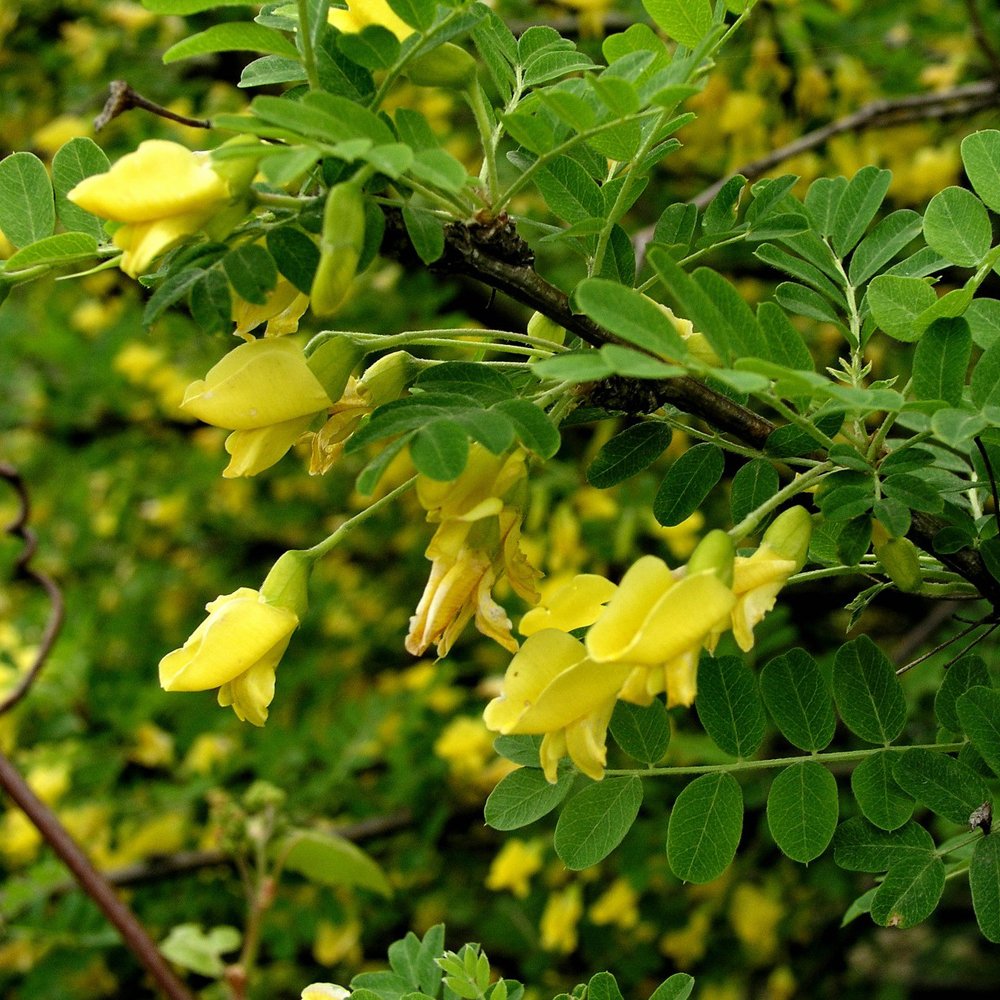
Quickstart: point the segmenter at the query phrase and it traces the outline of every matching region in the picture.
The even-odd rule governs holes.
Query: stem
[[[754,532],[764,518],[784,502],[820,480],[835,468],[834,463],[828,461],[797,475],[793,480],[749,514],[728,532],[733,541],[737,542]]]
[[[299,29],[298,36],[301,46],[304,66],[309,84],[310,90],[320,90],[320,85],[314,51],[312,33],[312,26],[310,22],[308,0],[297,0]]]
[[[492,204],[499,191],[499,179],[497,167],[495,138],[490,115],[485,99],[483,89],[477,78],[463,92],[473,114],[482,144],[484,156],[483,170],[485,174],[488,204]]]
[[[666,777],[723,773],[779,768],[808,760],[814,760],[822,764],[851,763],[884,751],[900,752],[911,748],[911,745],[877,747],[861,750],[811,754],[755,761],[738,761],[726,764],[714,765],[657,767],[628,769],[609,769],[605,773],[610,776]],[[955,743],[922,745],[917,748],[950,753],[961,749],[966,745],[964,741]]]
[[[374,514],[398,498],[415,484],[417,477],[413,476],[405,482],[380,499],[375,501],[367,508],[346,521],[324,540],[308,549],[301,551],[315,559],[325,555],[335,547],[357,527]]]
[[[821,431],[808,419],[797,413],[784,403],[777,395],[764,397],[770,405],[789,421],[797,426],[828,450],[835,444],[834,440]]]
[[[86,893],[91,897],[118,932],[127,946],[142,964],[168,1000],[193,1000],[192,996],[173,972],[142,925],[128,907],[119,899],[103,876],[94,866],[62,825],[52,810],[39,800],[9,759],[0,752],[0,785],[37,828]]]

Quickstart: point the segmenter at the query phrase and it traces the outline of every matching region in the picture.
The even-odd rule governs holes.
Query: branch
[[[95,132],[101,130],[113,119],[134,108],[141,108],[163,118],[191,127],[209,129],[213,127],[210,120],[193,118],[176,113],[142,96],[123,80],[113,80],[109,86],[109,95],[101,112],[94,121]]]
[[[626,343],[584,315],[573,313],[567,295],[534,270],[534,254],[509,219],[503,216],[488,223],[451,223],[445,230],[445,252],[430,268],[447,275],[466,275],[547,316],[594,347]],[[707,424],[761,450],[777,425],[749,408],[713,390],[698,379],[689,376],[664,380],[635,379],[616,376],[591,385],[588,398],[597,404],[634,412],[652,412],[667,403],[704,420]],[[995,608],[1000,608],[1000,583],[991,576],[977,551],[969,549],[952,554],[940,554],[934,551],[933,539],[947,524],[930,515],[913,510],[909,537],[920,547],[974,585]],[[382,254],[412,266],[421,266],[398,210],[386,209],[386,231],[381,249]]]
[[[1000,83],[1000,55],[988,37],[981,13],[975,0],[964,0],[972,28],[974,38],[978,47],[990,66],[994,77]]]
[[[896,99],[880,99],[865,105],[853,113],[807,133],[760,158],[749,162],[734,170],[732,174],[742,174],[751,182],[788,159],[822,145],[836,135],[871,127],[886,127],[921,120],[941,120],[964,115],[995,106],[1000,92],[1000,80],[983,80],[934,93],[911,95]],[[706,207],[728,179],[727,175],[706,188],[690,201],[700,209]]]

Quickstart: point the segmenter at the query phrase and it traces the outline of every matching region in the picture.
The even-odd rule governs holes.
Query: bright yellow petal
[[[228,683],[220,687],[218,701],[221,706],[226,707],[231,705],[239,719],[257,726],[263,726],[268,716],[268,708],[274,696],[276,675],[275,670],[278,660],[284,651],[283,647],[276,657],[269,657],[258,662]]]
[[[741,649],[746,652],[752,649],[754,642],[753,629],[775,605],[777,595],[783,586],[784,580],[777,580],[767,584],[762,585],[739,596],[732,613],[732,627],[733,635]]]
[[[330,10],[328,14],[328,22],[344,33],[357,33],[371,25],[377,25],[389,29],[401,42],[415,31],[396,14],[385,0],[348,0],[348,10]]]
[[[579,770],[593,780],[598,781],[603,779],[606,762],[606,732],[616,702],[611,698],[597,710],[586,717],[567,727],[566,732],[567,751],[572,761]]]
[[[199,212],[173,216],[148,222],[124,225],[115,232],[112,242],[124,251],[120,266],[123,271],[133,277],[147,272],[155,259],[198,231],[205,219],[204,214]]]
[[[257,429],[233,431],[228,437],[225,444],[226,451],[231,455],[231,461],[222,474],[226,478],[251,477],[270,467],[280,460],[308,427],[312,419],[312,414]]]
[[[529,611],[522,617],[519,629],[522,635],[529,636],[546,628],[552,628],[567,632],[593,624],[605,609],[604,605],[613,597],[617,589],[615,584],[603,577],[595,574],[578,574],[567,584],[556,591],[544,604]]]

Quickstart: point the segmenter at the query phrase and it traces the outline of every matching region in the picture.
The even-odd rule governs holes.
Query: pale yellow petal
[[[554,628],[567,632],[593,624],[605,609],[604,605],[613,597],[617,589],[615,584],[603,577],[595,574],[579,574],[549,597],[545,603],[529,611],[522,617],[519,630],[525,637],[547,628]]]
[[[251,477],[272,466],[282,458],[296,441],[307,430],[313,415],[302,417],[256,429],[234,431],[228,437],[225,444],[226,451],[231,455],[231,461],[222,474],[226,478]]]

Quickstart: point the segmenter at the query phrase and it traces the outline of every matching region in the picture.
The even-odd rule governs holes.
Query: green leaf
[[[837,865],[850,871],[876,872],[885,871],[894,863],[906,857],[915,855],[919,856],[934,849],[934,842],[927,830],[913,821],[894,831],[885,831],[874,826],[859,816],[843,822],[837,830],[834,840],[834,859]]]
[[[1000,341],[1000,301],[989,298],[976,298],[969,306],[964,315],[971,328],[973,340],[976,345],[985,351]]]
[[[740,758],[751,758],[759,748],[763,740],[766,724],[763,704],[757,689],[755,676],[741,658],[732,656],[718,658],[704,657],[699,666],[696,706],[700,722],[713,741],[725,752]]]
[[[866,914],[870,914],[871,901],[877,889],[877,886],[871,888],[853,901],[845,912],[840,925],[843,928],[860,916]]]
[[[306,81],[306,71],[299,60],[281,56],[263,56],[246,65],[241,72],[238,88],[246,88],[268,86],[279,83],[302,82]]]
[[[763,503],[777,493],[779,486],[779,477],[772,464],[765,459],[753,459],[743,464],[732,479],[730,499],[732,521],[737,524]]]
[[[654,462],[669,446],[673,431],[667,423],[659,421],[644,421],[628,427],[605,443],[586,471],[588,483],[599,489],[606,489],[640,472]]]
[[[1000,213],[1000,132],[992,129],[977,132],[965,137],[961,144],[961,154],[966,173],[974,189],[986,206],[994,212]]]
[[[961,726],[957,731],[966,733],[973,746],[995,774],[1000,775],[1000,693],[988,686],[974,686],[958,697],[956,707]],[[957,664],[948,670],[954,670]]]
[[[257,6],[247,0],[142,0],[143,6],[154,13],[184,15],[222,7],[237,6]]]
[[[964,409],[938,409],[931,418],[931,427],[934,433],[942,442],[955,448],[965,449],[970,445],[974,437],[986,429],[989,423],[981,413]]]
[[[888,831],[894,830],[902,826],[911,818],[914,806],[913,798],[902,791],[893,775],[893,751],[882,750],[864,759],[854,770],[851,776],[852,791],[863,814],[875,826]]]
[[[922,217],[916,212],[909,209],[900,209],[887,216],[862,240],[852,254],[848,274],[851,284],[856,287],[861,286],[890,261],[910,243],[921,234],[923,222]]]
[[[725,277],[710,268],[705,267],[697,269],[692,276],[695,282],[712,302],[725,319],[732,334],[739,354],[767,358],[771,357],[768,345],[758,326],[756,316],[736,289]]]
[[[268,231],[266,239],[267,248],[273,258],[278,271],[301,292],[309,294],[319,261],[320,253],[314,241],[306,233],[294,226],[287,225]]]
[[[905,929],[921,922],[933,913],[943,892],[945,881],[945,870],[943,861],[930,850],[922,853],[902,858],[891,865],[883,881],[873,896],[870,910],[872,918],[879,925]]]
[[[805,650],[797,648],[769,661],[761,672],[760,687],[764,702],[779,729],[788,741],[798,748],[811,752],[817,752],[825,748],[833,738],[836,722],[831,695],[817,663]]]
[[[143,326],[149,326],[169,308],[185,297],[196,283],[200,281],[205,272],[199,268],[192,268],[171,274],[156,290],[146,304],[142,318]]]
[[[405,23],[421,32],[427,31],[433,24],[436,10],[436,3],[432,0],[389,0],[389,6]]]
[[[369,889],[387,897],[392,895],[392,889],[381,867],[366,853],[345,838],[331,834],[308,831],[295,831],[278,847],[284,859],[284,869],[301,874],[316,884]]]
[[[620,700],[616,702],[610,725],[612,736],[624,752],[639,762],[651,765],[661,761],[670,743],[670,725],[666,710],[661,701],[655,699],[647,706],[640,706]]]
[[[964,693],[975,687],[981,686],[987,688],[992,686],[985,662],[979,655],[969,654],[956,661],[945,671],[942,683],[935,697],[934,710],[940,725],[951,732],[961,735],[965,732],[958,712],[957,701]]]
[[[586,988],[586,994],[587,1000],[624,1000],[614,975],[609,972],[601,972],[592,976]]]
[[[361,32],[342,34],[336,40],[337,47],[352,61],[370,70],[388,69],[398,58],[400,53],[400,43],[394,34],[382,25],[372,24],[365,26]]]
[[[228,926],[216,926],[206,933],[199,924],[187,923],[172,927],[168,935],[159,945],[159,949],[166,958],[184,968],[210,978],[221,978],[225,971],[225,963],[221,956],[240,947],[242,936],[236,928]]]
[[[602,352],[588,348],[581,350],[560,354],[534,362],[532,366],[535,373],[541,378],[563,381],[580,382],[597,381],[616,373],[614,369]]]
[[[434,187],[451,192],[460,192],[468,180],[468,173],[463,164],[444,149],[422,149],[416,153],[409,171],[412,176]]]
[[[846,177],[821,177],[814,181],[808,189],[804,203],[816,231],[822,236],[829,236],[833,233],[834,222],[840,202],[848,186]]]
[[[920,278],[883,274],[873,278],[868,287],[866,299],[875,321],[882,330],[895,339],[905,342],[916,342],[924,330],[916,322],[918,316],[937,302],[937,296],[932,286]]]
[[[203,278],[192,287],[189,298],[189,306],[192,316],[201,329],[207,333],[230,333],[232,328],[232,300],[229,284],[225,276],[220,270],[213,268],[205,271]]]
[[[52,163],[52,176],[58,216],[64,227],[69,230],[86,233],[100,242],[106,241],[107,237],[100,219],[67,199],[68,192],[86,177],[106,172],[110,169],[110,162],[103,150],[87,137],[77,137],[70,140],[55,153]]]
[[[514,426],[518,437],[524,446],[543,458],[552,458],[561,446],[561,436],[559,431],[542,409],[529,401],[522,399],[503,400],[495,405],[490,410],[501,412]]]
[[[465,468],[468,456],[468,437],[465,429],[452,419],[443,418],[430,422],[417,431],[410,444],[410,455],[418,471],[436,481],[449,482],[457,479]]]
[[[703,230],[708,236],[730,232],[735,225],[740,197],[747,183],[746,177],[738,174],[728,179],[705,209],[702,221]]]
[[[702,775],[686,786],[676,799],[668,823],[667,846],[668,864],[675,875],[682,880],[700,884],[711,881],[720,875],[733,860],[741,837],[743,820],[743,801],[740,786],[728,772]]]
[[[913,380],[913,390],[917,398],[928,400],[944,400],[955,408],[960,405],[972,348],[971,330],[963,317],[949,319],[939,319],[932,323],[919,340],[914,354],[912,374]]]
[[[431,212],[417,209],[408,204],[403,207],[403,216],[406,229],[415,250],[425,264],[430,264],[439,259],[444,252],[445,244],[444,232],[441,224]]]
[[[165,64],[196,56],[226,51],[252,51],[282,56],[292,59],[298,58],[298,52],[293,42],[283,33],[260,24],[243,22],[230,22],[215,25],[186,38],[172,46],[163,54],[162,60]]]
[[[721,449],[714,444],[702,443],[691,448],[678,458],[671,466],[659,487],[653,502],[653,513],[659,523],[665,526],[673,526],[681,523],[697,509],[720,479],[724,470],[724,458]]]
[[[552,214],[571,222],[575,222],[604,215],[604,198],[596,182],[578,161],[568,156],[561,156],[535,172],[535,181]]]
[[[710,0],[643,0],[643,5],[655,23],[669,36],[689,48],[694,48],[708,32],[712,23],[712,12]]]
[[[675,973],[666,980],[654,991],[648,1000],[688,1000],[694,988],[695,980],[691,975],[684,973]]]
[[[591,278],[579,282],[572,296],[573,307],[631,344],[657,355],[678,359],[687,356],[687,350],[673,323],[655,302],[633,289],[605,279]]]
[[[600,349],[600,353],[612,373],[632,378],[653,379],[671,378],[686,375],[688,369],[665,362],[632,348],[616,344],[604,344]]]
[[[990,798],[989,788],[981,776],[949,755],[918,747],[911,747],[900,754],[894,768],[894,777],[902,789],[931,811],[955,823],[967,825],[971,813]]]
[[[565,865],[572,870],[580,870],[597,864],[613,851],[621,842],[636,819],[642,800],[642,782],[639,777],[608,778],[590,785],[568,801],[562,810],[557,823],[553,841],[556,852]]]
[[[970,386],[970,392],[974,405],[981,409],[988,405],[997,406],[1000,402],[1000,343],[986,349],[977,362],[973,371]]]
[[[1000,836],[987,835],[976,844],[970,864],[969,877],[974,909],[981,932],[991,943],[1000,943]]]
[[[775,294],[775,301],[785,309],[796,314],[828,323],[839,324],[840,320],[837,312],[826,298],[812,289],[794,282],[783,282],[776,287]]]
[[[888,658],[867,636],[862,636],[840,647],[836,655],[833,676],[834,697],[841,717],[851,731],[868,742],[887,745],[901,733],[906,719],[906,705],[898,679]]]
[[[496,737],[493,744],[494,750],[500,755],[522,767],[541,768],[539,750],[543,737],[539,735],[509,735]]]
[[[767,816],[770,832],[781,851],[792,860],[807,863],[820,856],[827,849],[836,829],[839,809],[836,780],[828,770],[816,761],[805,760],[783,769],[773,780],[767,800]]]
[[[269,292],[273,290],[277,281],[278,273],[274,260],[266,249],[256,244],[247,244],[230,252],[223,258],[222,265],[227,277],[238,295],[248,302],[263,306],[267,301]]]
[[[971,191],[952,185],[934,195],[925,210],[923,226],[925,240],[932,249],[956,265],[967,267],[976,267],[990,249],[992,238],[992,229],[988,213],[982,202]]]
[[[855,247],[876,214],[888,189],[892,176],[891,171],[872,166],[866,166],[857,172],[844,189],[832,219],[830,238],[835,251],[842,259]]]
[[[16,152],[0,160],[0,229],[14,246],[20,248],[51,235],[55,225],[55,207],[53,199],[53,189],[47,172],[39,157],[27,152]]]
[[[496,830],[507,831],[526,826],[552,811],[567,795],[575,777],[574,771],[568,769],[560,775],[556,784],[548,784],[542,771],[531,768],[522,768],[505,776],[494,789],[486,801],[484,812],[486,824]]]
[[[687,202],[674,202],[665,209],[656,223],[652,240],[652,244],[661,244],[667,247],[680,247],[686,250],[690,245],[693,238],[698,215],[697,207]]]
[[[514,396],[515,390],[510,380],[497,370],[478,363],[453,361],[440,363],[422,371],[415,383],[423,390],[460,393],[478,400],[486,406]]]
[[[766,357],[773,362],[790,369],[810,372],[814,371],[814,362],[802,335],[795,327],[784,312],[776,303],[763,302],[758,306],[757,319],[763,341],[766,346]]]
[[[884,494],[898,500],[913,509],[929,513],[939,513],[943,508],[944,501],[939,491],[934,485],[915,475],[901,474],[887,476],[882,483]]]
[[[29,244],[9,257],[5,263],[4,271],[9,274],[39,265],[57,266],[94,257],[98,250],[98,243],[92,235],[82,232],[68,232],[53,235]]]

